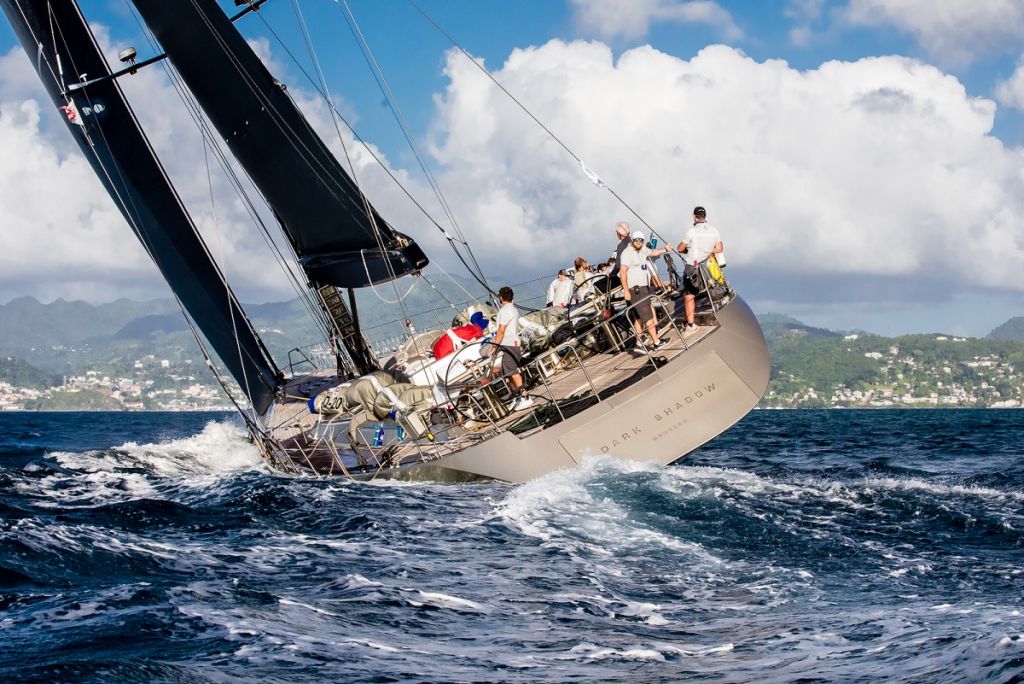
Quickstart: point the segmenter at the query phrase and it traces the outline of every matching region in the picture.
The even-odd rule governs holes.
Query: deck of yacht
[[[375,449],[365,445],[355,451],[350,448],[347,439],[333,437],[347,434],[348,419],[343,417],[326,418],[309,412],[308,398],[338,383],[335,374],[329,371],[296,377],[284,389],[285,400],[277,402],[267,418],[270,436],[290,455],[297,468],[327,475],[348,474],[357,477],[371,477],[381,470],[441,458],[507,430],[523,437],[560,421],[632,384],[657,368],[679,357],[714,331],[717,325],[712,317],[698,317],[698,329],[685,332],[670,319],[659,332],[666,344],[653,351],[619,348],[585,357],[574,347],[555,348],[533,359],[524,369],[533,406],[526,410],[509,412],[510,396],[502,380],[495,381],[492,386],[481,386],[468,393],[472,398],[460,424],[437,426],[432,439],[424,438],[393,441]],[[371,422],[364,427],[372,434]]]

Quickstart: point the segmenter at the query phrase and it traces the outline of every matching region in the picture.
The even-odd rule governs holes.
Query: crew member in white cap
[[[648,333],[651,339],[652,349],[656,349],[662,344],[657,331],[656,319],[650,299],[653,267],[648,259],[659,256],[674,248],[671,244],[664,248],[652,249],[646,246],[646,235],[641,231],[634,231],[631,235],[630,245],[622,252],[621,261],[618,265],[620,278],[623,288],[623,295],[627,302],[637,305],[634,308],[638,316],[633,319],[634,328],[636,332],[636,345],[638,349],[645,349],[642,339],[642,331],[640,320],[644,321]]]

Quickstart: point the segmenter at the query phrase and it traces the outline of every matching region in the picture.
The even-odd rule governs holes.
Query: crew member
[[[498,290],[500,306],[496,319],[498,327],[493,340],[496,349],[502,352],[501,366],[503,376],[508,376],[514,398],[509,410],[516,411],[530,407],[533,403],[523,388],[523,380],[518,368],[522,358],[521,347],[521,341],[518,334],[519,313],[513,302],[514,293],[510,287],[504,286]]]
[[[698,266],[712,254],[720,254],[723,250],[723,244],[718,230],[706,221],[706,209],[700,205],[693,209],[693,225],[688,231],[683,241],[679,243],[678,250],[685,263],[683,284],[684,298],[684,307],[687,331],[696,330],[695,317],[695,299],[701,288]]]
[[[642,339],[641,319],[643,320],[652,343],[652,350],[660,347],[662,343],[658,335],[656,321],[650,297],[652,276],[653,269],[649,261],[650,257],[655,257],[670,251],[671,247],[652,249],[646,246],[646,237],[642,231],[634,231],[631,236],[631,246],[623,251],[619,268],[619,275],[623,288],[623,294],[626,301],[635,304],[634,310],[639,317],[634,317],[633,322],[636,333],[636,347],[641,350],[645,349]]]

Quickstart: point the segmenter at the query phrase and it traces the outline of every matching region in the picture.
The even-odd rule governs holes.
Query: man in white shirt
[[[643,320],[652,343],[652,349],[658,348],[662,343],[657,332],[656,320],[650,298],[653,267],[649,260],[671,250],[671,244],[666,248],[651,249],[645,246],[646,238],[642,231],[634,231],[631,236],[630,246],[623,250],[619,267],[619,275],[623,288],[623,294],[627,303],[635,304],[634,310],[638,316],[633,319],[638,349],[645,349],[642,339],[642,330],[640,321]]]
[[[684,305],[686,320],[686,330],[695,330],[695,298],[702,288],[699,278],[697,266],[708,258],[710,254],[720,254],[723,250],[723,245],[718,229],[707,223],[705,207],[697,206],[693,212],[693,225],[688,231],[683,241],[678,244],[678,251],[685,262],[684,277]]]
[[[514,293],[510,287],[505,286],[498,290],[500,306],[495,321],[498,327],[493,340],[496,349],[502,351],[501,367],[503,376],[508,377],[511,386],[514,399],[510,407],[511,411],[516,411],[528,408],[534,403],[522,388],[523,380],[519,370],[522,355],[521,348],[521,341],[518,334],[519,313],[513,302]]]
[[[566,271],[563,269],[557,273],[556,277],[549,286],[547,294],[547,306],[553,306],[565,308],[569,305],[573,289],[573,282],[568,276]]]

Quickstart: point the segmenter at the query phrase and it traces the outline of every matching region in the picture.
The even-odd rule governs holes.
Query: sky
[[[272,0],[237,25],[339,157],[351,156],[355,175],[384,217],[423,245],[438,271],[458,269],[440,234],[388,176],[381,162],[441,225],[450,226],[356,41],[356,26],[373,53],[409,132],[485,271],[516,283],[549,274],[583,256],[596,263],[613,251],[615,224],[621,220],[677,243],[686,234],[693,206],[703,205],[724,239],[730,282],[757,312],[784,312],[812,325],[885,334],[932,332],[982,336],[1024,307],[1024,0],[628,0],[418,0],[421,6],[552,133],[545,131],[404,0]],[[25,295],[99,302],[168,296],[168,290],[82,158],[7,24],[0,21],[0,303]],[[174,91],[162,65],[121,80],[124,89],[197,223],[243,301],[275,301],[295,296]],[[118,50],[132,44],[143,58],[156,53],[126,0],[82,0],[82,9],[112,61]],[[368,146],[359,145],[344,125],[337,129],[315,82],[314,56],[321,68],[333,103]],[[572,155],[579,158],[606,186],[594,185]],[[315,52],[308,51],[299,22],[308,29]]]

